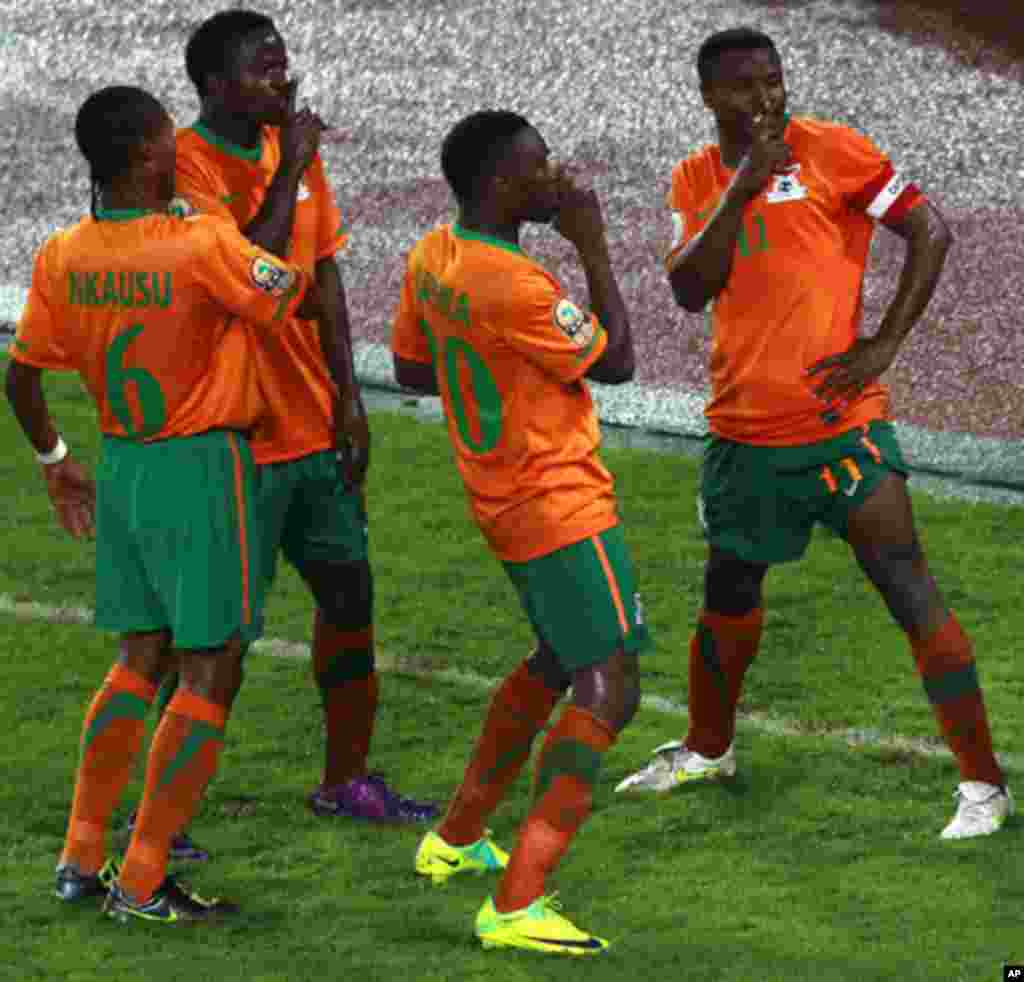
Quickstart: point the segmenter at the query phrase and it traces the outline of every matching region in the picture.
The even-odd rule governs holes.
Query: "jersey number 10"
[[[443,384],[437,342],[428,322],[422,318],[419,323],[429,344],[439,385],[444,384],[459,435],[463,443],[474,453],[483,454],[493,449],[501,439],[502,419],[502,404],[501,395],[493,375],[481,356],[463,339],[449,336],[445,338],[442,356],[444,360]],[[464,364],[469,370],[469,384],[476,407],[479,437],[475,436],[470,425],[460,374]]]

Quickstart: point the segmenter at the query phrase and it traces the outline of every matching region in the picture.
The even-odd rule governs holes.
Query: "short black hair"
[[[443,142],[441,154],[442,171],[459,204],[472,202],[476,196],[480,180],[493,174],[497,162],[517,134],[531,125],[527,119],[514,112],[502,110],[482,110],[465,117],[450,130]]]
[[[716,60],[726,51],[768,49],[774,54],[777,61],[781,61],[775,43],[768,35],[749,27],[740,27],[720,31],[710,36],[702,43],[697,56],[697,67],[701,85],[706,85],[712,82]]]
[[[99,192],[131,166],[141,145],[156,136],[170,117],[158,99],[147,91],[133,86],[116,85],[103,88],[91,94],[79,108],[75,122],[75,140],[90,169],[91,213],[95,216]]]
[[[244,9],[229,9],[218,13],[204,21],[192,33],[186,45],[185,58],[187,74],[201,97],[205,96],[207,76],[225,73],[232,68],[243,40],[254,31],[262,29],[277,30],[273,20],[264,14]]]

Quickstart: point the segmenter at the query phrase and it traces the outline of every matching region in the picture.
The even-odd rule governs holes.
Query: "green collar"
[[[96,210],[96,220],[113,221],[128,221],[158,213],[152,209],[103,209],[101,208]]]
[[[514,243],[492,236],[466,229],[457,222],[453,226],[453,232],[456,237],[465,240],[480,241],[520,255],[525,255],[521,247]]]
[[[247,148],[233,143],[215,133],[198,119],[190,128],[207,142],[217,147],[229,155],[241,159],[254,162],[260,161],[262,157],[262,139],[260,146]]]

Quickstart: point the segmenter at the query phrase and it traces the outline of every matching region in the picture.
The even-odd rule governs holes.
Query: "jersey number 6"
[[[115,416],[124,428],[127,437],[148,437],[160,431],[166,421],[166,407],[164,395],[156,378],[146,370],[138,367],[125,368],[123,363],[126,349],[144,329],[143,324],[134,324],[116,338],[108,349],[106,359],[106,371],[109,403]],[[126,385],[134,383],[142,416],[141,423],[136,429],[126,394]]]

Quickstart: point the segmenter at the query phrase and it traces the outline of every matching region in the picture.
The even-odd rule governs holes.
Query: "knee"
[[[195,694],[230,710],[244,678],[243,662],[246,646],[235,638],[218,649],[181,652],[181,672],[182,684]]]
[[[336,628],[343,630],[355,630],[364,628],[373,622],[373,578],[368,559],[351,562],[330,562],[307,564],[302,573],[326,622]]]
[[[573,677],[573,702],[603,721],[617,733],[621,732],[635,716],[640,704],[640,689],[638,659],[636,655],[627,655],[620,651],[608,661],[579,671]]]
[[[705,569],[705,606],[707,610],[729,616],[742,616],[762,605],[762,583],[768,567],[742,560],[737,557],[714,550],[709,557]]]

